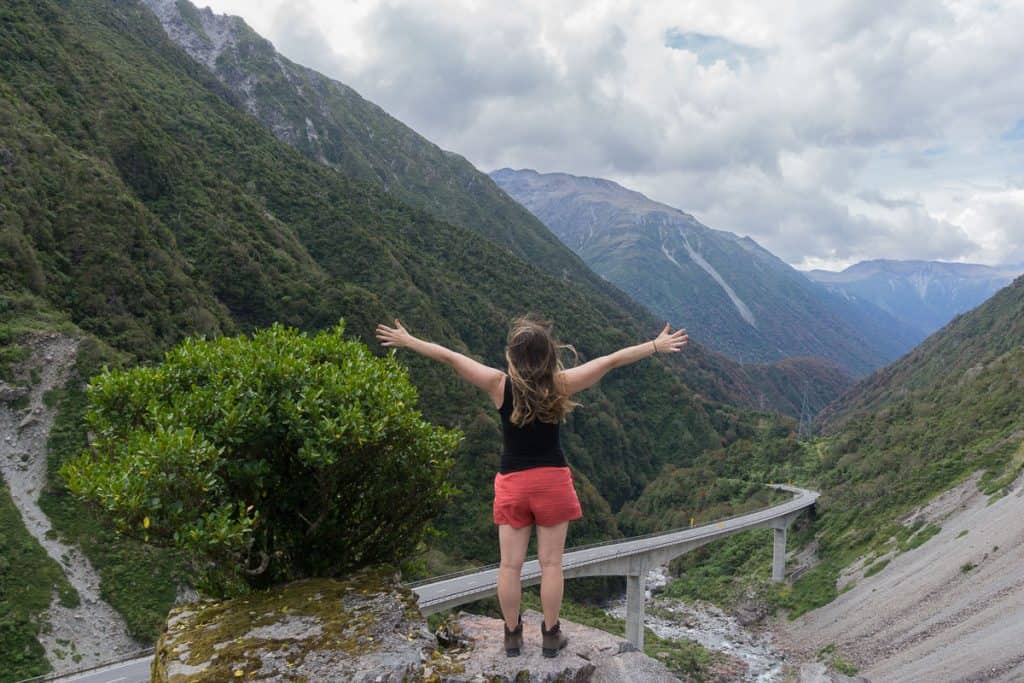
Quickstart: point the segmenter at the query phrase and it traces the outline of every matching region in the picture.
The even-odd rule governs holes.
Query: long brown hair
[[[561,350],[570,349],[575,356],[575,350],[572,346],[558,343],[552,335],[552,322],[530,316],[524,316],[515,319],[509,332],[506,353],[512,387],[513,408],[510,420],[514,425],[523,426],[535,420],[548,423],[557,423],[563,421],[568,412],[578,404],[570,400],[567,393],[557,380],[557,374],[564,368],[559,355]]]

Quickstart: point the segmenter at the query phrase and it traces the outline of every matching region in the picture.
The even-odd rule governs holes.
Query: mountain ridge
[[[978,264],[917,260],[874,259],[857,263],[839,272],[820,270],[807,271],[806,275],[838,294],[853,299],[865,300],[886,311],[915,329],[920,341],[942,327],[956,315],[976,307],[1023,272],[1024,266],[989,266]]]
[[[817,285],[750,238],[703,226],[694,216],[609,180],[555,173],[541,174],[531,170],[500,169],[491,173],[496,182],[535,214],[594,269],[664,317],[686,320],[693,337],[737,360],[766,362],[792,356],[819,356],[840,364],[855,375],[863,375],[905,352],[910,346],[901,324],[873,306],[848,302]]]

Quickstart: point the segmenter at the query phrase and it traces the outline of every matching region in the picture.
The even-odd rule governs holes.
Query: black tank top
[[[513,397],[510,377],[506,375],[504,385],[504,397],[499,412],[502,421],[504,448],[501,459],[500,472],[506,473],[538,467],[564,467],[568,465],[559,442],[559,424],[542,422],[536,419],[521,427],[514,425],[510,420],[513,409]]]

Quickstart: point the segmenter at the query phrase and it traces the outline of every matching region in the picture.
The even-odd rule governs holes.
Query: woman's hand
[[[663,330],[653,342],[656,352],[661,353],[672,353],[681,351],[686,346],[688,339],[685,328],[681,328],[675,332],[670,332],[670,326],[667,322]]]
[[[377,339],[381,341],[381,345],[385,347],[408,347],[414,339],[396,318],[394,322],[396,327],[392,328],[382,324],[377,325],[375,335]]]

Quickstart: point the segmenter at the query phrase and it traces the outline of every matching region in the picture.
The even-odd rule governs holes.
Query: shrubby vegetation
[[[278,324],[249,338],[189,339],[167,353],[162,364],[123,371],[112,369],[94,378],[88,389],[90,405],[86,418],[94,439],[84,453],[61,468],[71,491],[98,504],[110,514],[121,532],[177,549],[192,560],[206,589],[222,594],[304,576],[332,576],[382,562],[400,562],[416,551],[428,524],[452,494],[447,478],[459,433],[426,423],[416,409],[417,395],[404,370],[392,357],[377,358],[360,342],[344,339],[342,325],[310,337]]]
[[[637,535],[663,531],[701,524],[776,504],[790,497],[790,494],[766,487],[761,482],[723,477],[707,467],[670,468],[651,483],[639,498],[626,504],[617,516],[620,527],[626,535]]]

